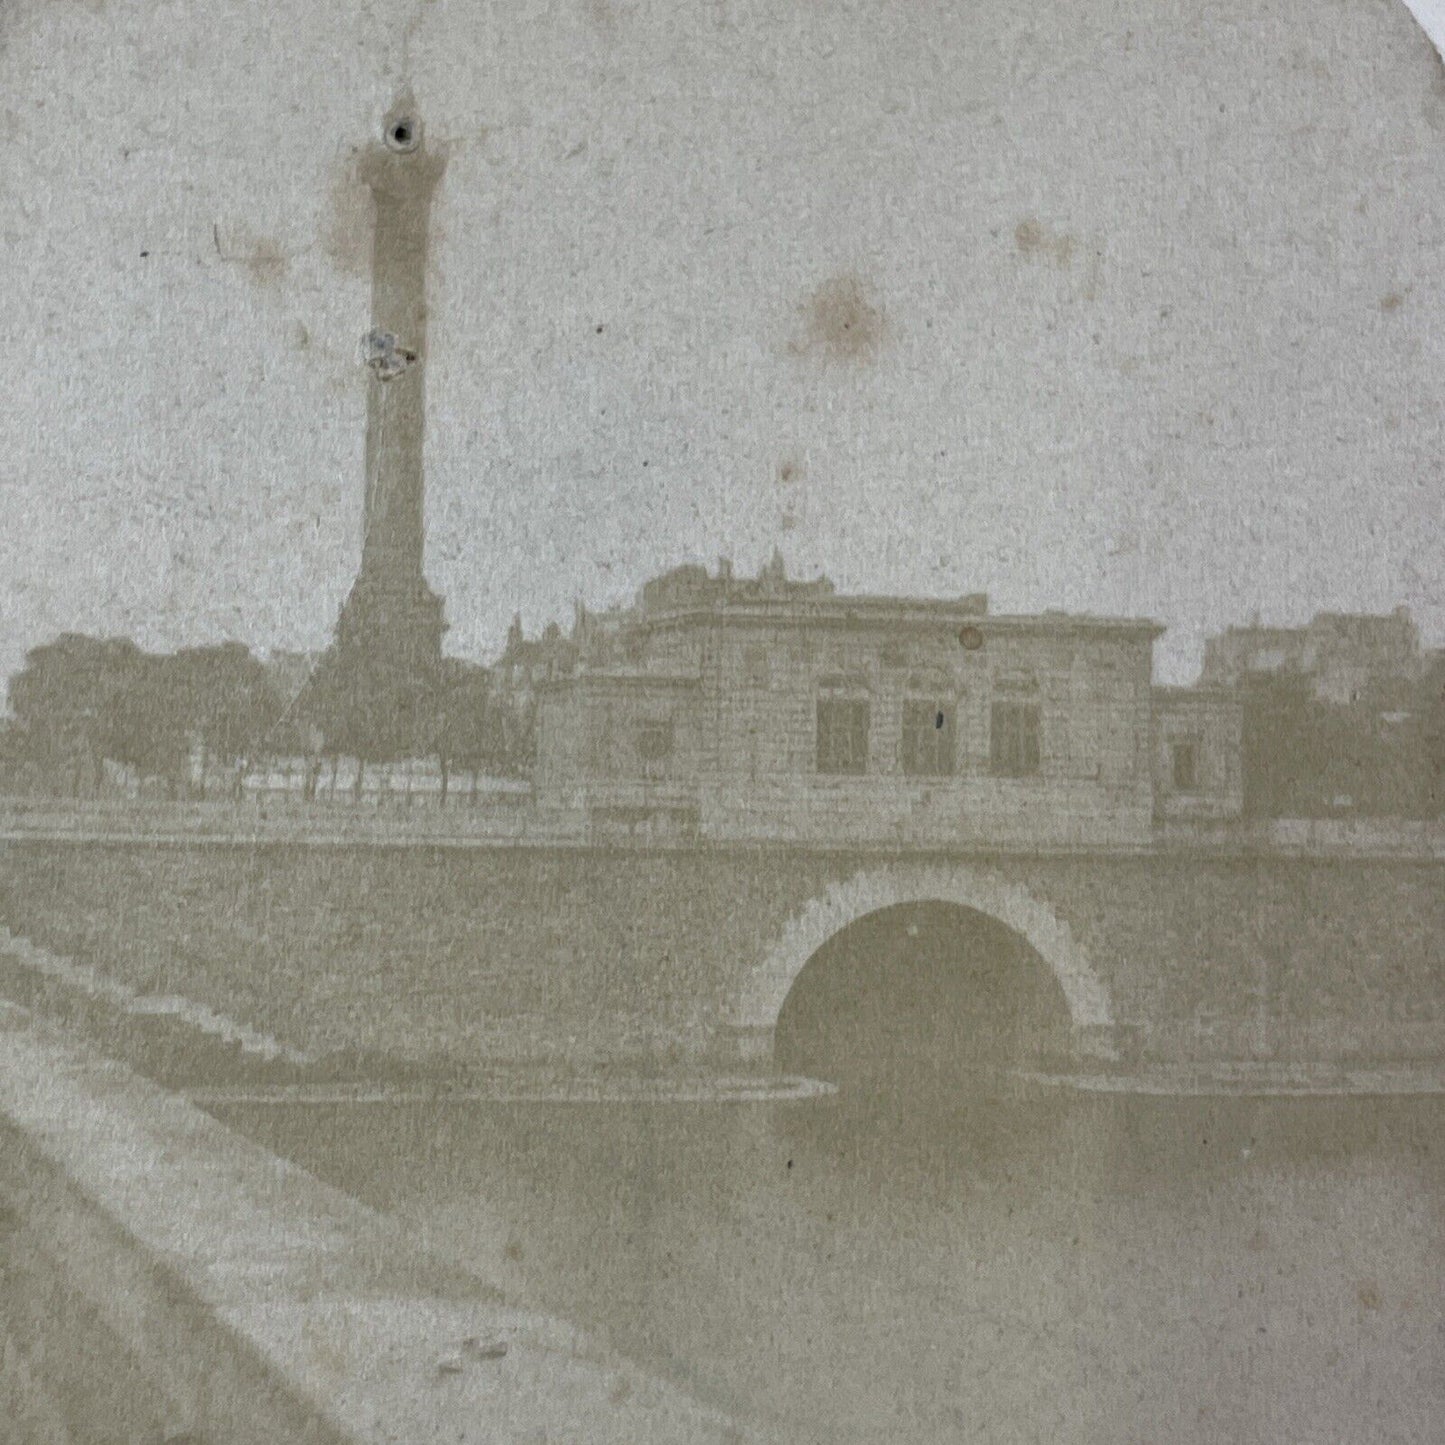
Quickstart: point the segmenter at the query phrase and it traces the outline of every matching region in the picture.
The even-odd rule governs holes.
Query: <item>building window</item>
[[[870,719],[870,704],[865,700],[821,698],[817,704],[816,767],[820,774],[862,775],[867,772]]]
[[[1041,768],[1040,711],[1037,703],[1008,700],[994,702],[991,709],[990,748],[991,771],[998,776],[1020,777],[1037,775]]]
[[[905,699],[902,712],[901,763],[903,774],[910,776],[951,776],[955,770],[956,710],[953,704],[915,699]]]
[[[1200,786],[1199,763],[1199,748],[1197,742],[1191,739],[1182,739],[1171,742],[1171,772],[1173,787],[1176,792],[1189,793],[1198,791]]]

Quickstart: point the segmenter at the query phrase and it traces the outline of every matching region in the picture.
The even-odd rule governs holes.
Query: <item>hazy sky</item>
[[[585,0],[554,4],[13,0],[0,7],[0,104],[7,139],[0,200],[7,361],[0,421],[0,671],[58,630],[130,633],[152,648],[233,637],[257,646],[322,646],[359,558],[370,220],[351,162],[403,78],[451,160],[436,201],[428,384],[429,574],[447,601],[452,652],[490,656],[518,607],[530,625],[622,599],[661,567],[728,554],[750,571],[778,544],[796,573],[825,571],[847,590],[991,595],[996,611],[1052,607],[1154,616],[1170,627],[1157,655],[1163,678],[1191,678],[1204,634],[1251,615],[1300,622],[1318,608],[1413,608],[1430,640],[1445,640],[1442,390],[1445,356],[1445,69],[1399,0],[1034,0]]]

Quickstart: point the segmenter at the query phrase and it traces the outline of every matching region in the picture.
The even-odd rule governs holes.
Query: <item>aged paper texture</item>
[[[566,3],[9,0],[0,5],[0,298],[7,327],[0,483],[0,1445],[1049,1442],[1437,1442],[1445,1438],[1445,604],[1442,600],[1445,144],[1441,6],[1384,0],[570,0]]]

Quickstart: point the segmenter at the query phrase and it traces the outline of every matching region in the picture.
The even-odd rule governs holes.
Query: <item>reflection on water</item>
[[[1445,1267],[1439,1101],[1207,1101],[1088,1099],[965,1107],[946,1097],[871,1103],[846,1093],[836,1099],[789,1105],[433,1105],[217,1109],[222,1118],[408,1224],[437,1249],[541,1307],[583,1321],[625,1351],[789,1441],[1438,1441],[1445,1432]]]

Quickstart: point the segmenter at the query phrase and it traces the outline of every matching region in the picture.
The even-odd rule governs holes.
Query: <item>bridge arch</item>
[[[1024,888],[987,869],[960,866],[919,869],[896,867],[862,871],[810,901],[784,924],[759,963],[748,972],[732,1002],[727,1028],[743,1058],[771,1058],[775,1027],[794,984],[815,954],[831,939],[862,918],[896,906],[938,903],[954,905],[994,919],[1024,939],[1052,971],[1067,1005],[1076,1051],[1109,1060],[1115,1057],[1113,1007],[1107,987],[1067,925],[1048,904]]]

